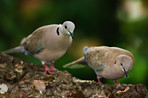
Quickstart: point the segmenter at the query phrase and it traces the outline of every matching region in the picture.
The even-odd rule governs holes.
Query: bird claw
[[[121,85],[120,84],[117,80],[113,80],[115,84],[115,86]]]
[[[116,83],[115,86],[119,86],[120,84],[121,83]]]
[[[56,71],[58,69],[55,69],[53,63],[51,61],[51,65],[49,69],[45,62],[44,64],[43,64],[45,69],[45,73],[46,75],[48,71],[49,74],[52,74],[52,71]]]
[[[102,84],[99,80],[98,83],[100,86]]]
[[[51,67],[50,69],[51,71],[55,71],[58,70],[53,67]]]
[[[52,68],[45,68],[45,73],[46,75],[48,71],[49,74],[52,74],[52,71],[56,71],[58,69]]]
[[[48,68],[47,70],[46,68],[44,73],[47,74],[47,72],[50,74],[52,74],[51,69]]]

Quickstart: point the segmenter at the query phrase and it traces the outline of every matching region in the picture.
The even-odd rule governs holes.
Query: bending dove
[[[114,81],[117,84],[115,85],[121,84],[116,80],[126,76],[127,78],[128,71],[129,73],[132,69],[134,64],[134,59],[132,53],[126,50],[117,47],[113,47],[101,46],[99,47],[89,47],[91,48],[85,47],[83,50],[84,57],[81,58],[75,61],[64,66],[64,67],[68,67],[71,66],[75,64],[87,64],[94,70],[96,74],[98,79],[98,83],[101,84],[100,78],[110,79]]]

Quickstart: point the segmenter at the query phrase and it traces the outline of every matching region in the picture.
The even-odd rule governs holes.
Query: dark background
[[[21,40],[22,39],[32,33],[36,29],[41,26],[49,24],[62,24],[64,21],[69,20],[74,22],[76,26],[74,33],[74,38],[73,43],[71,47],[65,55],[55,62],[55,67],[60,70],[68,70],[74,76],[81,79],[93,80],[97,81],[96,75],[91,68],[87,67],[79,67],[71,69],[69,68],[64,69],[61,65],[66,64],[79,58],[83,55],[82,50],[84,46],[114,46],[123,48],[128,50],[132,52],[134,56],[135,60],[135,64],[127,79],[125,77],[118,80],[122,83],[126,83],[133,84],[142,83],[148,87],[147,70],[148,72],[148,11],[148,0],[0,0],[0,51],[2,51],[15,47],[19,45]],[[42,65],[41,64],[40,61],[32,57],[29,57],[22,54],[12,54],[13,56],[18,57],[26,61]],[[102,79],[100,80],[104,83],[108,83],[113,84],[112,80]]]

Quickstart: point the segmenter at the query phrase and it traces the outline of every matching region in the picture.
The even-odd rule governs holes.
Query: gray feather
[[[95,70],[95,71],[99,71],[104,69],[105,64],[101,64],[101,66],[94,68],[96,67],[91,66],[89,66]]]
[[[65,65],[64,64],[64,68],[72,66],[75,64],[78,64],[87,65],[86,61],[85,61],[84,57],[81,57],[81,58],[77,60],[72,62]]]
[[[83,52],[85,61],[86,61],[86,53],[89,48],[87,46],[83,48]]]
[[[9,50],[4,51],[4,53],[8,54],[11,53],[25,53],[25,50],[23,46],[20,46],[13,48]]]
[[[27,38],[23,38],[20,44],[21,44],[22,47],[24,43],[26,39]]]

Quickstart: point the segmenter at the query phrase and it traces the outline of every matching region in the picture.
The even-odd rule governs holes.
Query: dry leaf
[[[39,90],[40,92],[44,92],[46,87],[45,86],[45,81],[43,80],[33,80],[32,83],[35,87],[35,89]]]
[[[125,91],[118,90],[120,91],[117,91],[118,94],[126,92],[131,88],[127,87],[123,90]]]

